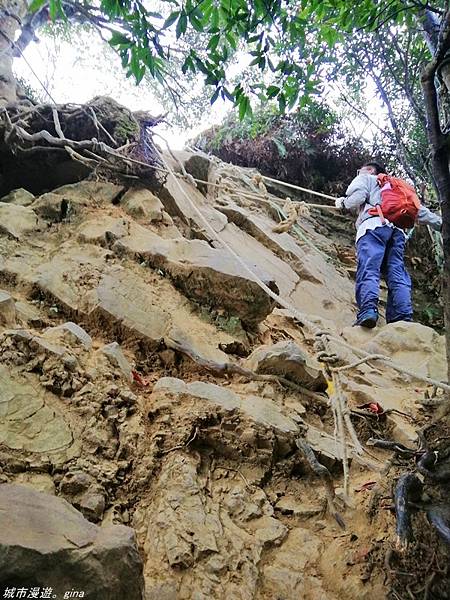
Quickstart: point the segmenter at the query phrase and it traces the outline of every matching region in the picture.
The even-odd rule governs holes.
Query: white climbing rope
[[[314,195],[325,198],[325,199],[329,199],[334,201],[336,198],[330,195],[315,191],[292,184],[262,175],[260,176],[267,181],[275,183],[294,189]],[[316,206],[322,206],[321,204]]]
[[[273,291],[263,282],[241,257],[214,229],[180,184],[179,180],[173,170],[156,147],[155,149],[160,159],[182,194],[186,199],[190,207],[199,218],[213,239],[224,247],[237,261],[246,273],[270,297],[285,309],[311,331],[322,343],[325,352],[331,355],[329,344],[332,340],[341,346],[351,350],[366,360],[376,360],[400,372],[450,392],[450,385],[421,375],[393,361],[388,356],[370,354],[345,342],[340,338],[335,337],[327,331],[323,331],[314,323],[289,302]],[[331,403],[335,420],[335,431],[340,440],[344,473],[344,493],[348,495],[349,480],[348,457],[348,445],[346,439],[345,429],[347,429],[353,443],[354,451],[358,455],[365,451],[359,441],[350,418],[340,379],[340,371],[330,369],[334,389],[331,399]],[[346,366],[349,368],[358,366],[354,363]]]
[[[213,228],[198,208],[193,202],[178,181],[177,175],[169,165],[160,152],[156,150],[162,162],[165,166],[165,171],[172,176],[182,194],[184,195],[192,209],[196,213],[203,223],[205,227],[214,239],[227,249],[232,256],[236,259],[245,271],[268,295],[280,305],[291,313],[292,316],[307,326],[314,335],[320,332],[323,335],[330,341],[336,342],[343,347],[352,351],[367,360],[376,360],[403,374],[407,375],[425,383],[435,386],[446,391],[450,392],[450,386],[445,382],[439,381],[421,374],[393,361],[389,356],[371,354],[346,342],[341,338],[336,337],[327,331],[321,331],[319,327],[308,318],[289,302],[271,290],[254,272],[220,235]],[[200,180],[195,180],[208,185],[215,185],[219,186],[221,184],[211,184],[206,181]]]
[[[155,146],[155,149],[166,169],[127,157],[123,157],[128,161],[169,174],[174,178],[180,190],[187,199],[194,211],[204,223],[211,235],[228,250],[251,277],[270,297],[291,313],[293,317],[304,323],[313,333],[317,333],[318,327],[287,301],[270,289],[247,265],[240,257],[215,231],[209,224],[206,219],[190,199],[179,183],[176,173],[172,170]],[[419,374],[393,361],[390,357],[380,355],[374,356],[345,342],[340,338],[336,338],[328,332],[324,332],[328,341],[334,341],[359,355],[366,360],[377,360],[396,371],[443,390],[450,393],[450,385],[446,383]],[[260,176],[265,180],[334,201],[335,197],[265,176]],[[19,47],[4,32],[0,32],[12,46],[16,48],[52,102],[56,105],[55,101],[44,84],[37,75]],[[230,190],[228,185],[217,184],[189,176],[191,181]],[[260,200],[263,194],[243,192],[239,190],[231,190],[232,193]],[[339,210],[333,205],[322,205],[307,203],[310,207],[322,209]],[[276,201],[280,201],[279,198],[266,192],[266,196],[270,196]],[[120,156],[117,152],[111,151],[111,154]],[[346,365],[349,370],[354,365]],[[338,216],[344,216],[338,211]]]

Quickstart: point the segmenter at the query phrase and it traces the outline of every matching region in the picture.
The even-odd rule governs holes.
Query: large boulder
[[[84,597],[100,600],[143,600],[142,562],[136,544],[134,530],[121,525],[99,527],[89,522],[65,500],[20,485],[2,484],[0,488],[0,590],[7,587],[52,588],[53,597],[62,598],[67,590],[84,591]]]
[[[326,389],[327,385],[325,378],[318,364],[315,364],[307,354],[303,352],[299,346],[293,342],[286,341],[282,341],[270,346],[266,345],[258,347],[248,358],[245,366],[256,373],[267,374],[273,374],[285,377],[294,381],[303,386],[308,388],[322,391]]]
[[[435,330],[419,323],[401,321],[386,325],[369,333],[357,331],[353,328],[344,329],[343,334],[346,340],[350,343],[358,346],[370,353],[388,355],[396,362],[422,375],[445,381],[447,369],[445,354],[445,344],[444,337],[439,335]]]
[[[24,206],[29,206],[34,200],[34,195],[28,191],[22,188],[21,188],[10,191],[12,192],[1,198],[1,202],[14,204]]]

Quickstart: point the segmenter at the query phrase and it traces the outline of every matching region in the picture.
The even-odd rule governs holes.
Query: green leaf
[[[195,63],[199,71],[208,76],[211,75],[211,70],[207,67],[206,63],[202,61],[199,57],[196,56],[194,57]]]
[[[137,85],[141,82],[145,74],[145,67],[142,65],[138,67],[134,73]]]
[[[170,27],[177,19],[180,13],[180,11],[173,11],[165,21],[161,29],[164,30]]]
[[[221,89],[219,86],[214,93],[210,100],[210,104],[213,105],[217,99],[221,90]]]
[[[185,60],[181,68],[183,74],[186,74],[188,70],[191,70],[193,73],[195,70],[195,66],[194,64],[191,56],[188,56]]]
[[[222,97],[226,97],[229,100],[233,102],[234,102],[235,98],[234,97],[227,89],[228,88],[223,87],[222,90]]]
[[[280,89],[279,87],[274,85],[271,85],[267,88],[266,93],[266,94],[269,99],[274,97],[277,96],[280,91]]]
[[[211,14],[211,23],[209,31],[210,33],[214,33],[218,31],[219,29],[219,12],[218,8],[214,6],[214,7]]]
[[[49,15],[51,19],[53,21],[59,16],[63,17],[64,20],[67,20],[61,1],[62,0],[50,0],[49,3]]]
[[[132,45],[132,41],[123,34],[119,32],[113,32],[109,41],[110,46],[115,46],[119,45],[122,46],[126,46],[128,47]]]
[[[203,32],[204,30],[203,24],[201,20],[194,11],[189,14],[189,20],[194,29],[198,32]]]
[[[205,81],[205,85],[212,85],[217,86],[219,83],[219,81],[217,77],[212,73],[211,73],[206,77]]]
[[[216,49],[219,43],[220,39],[220,35],[219,34],[215,34],[213,35],[212,35],[209,41],[207,48],[210,52],[214,52]]]
[[[226,38],[232,48],[235,50],[237,49],[237,40],[235,36],[230,32],[227,32],[226,34]]]
[[[148,53],[144,60],[145,64],[149,70],[152,76],[155,76],[155,60],[153,56],[149,53]]]
[[[35,12],[43,6],[46,2],[46,0],[33,0],[30,5],[29,8],[29,12],[33,13]]]
[[[248,98],[243,96],[239,102],[239,119],[242,121],[246,115],[247,109]]]
[[[181,10],[180,16],[177,23],[176,30],[176,38],[178,39],[186,32],[187,26],[187,17],[186,12],[182,11]]]
[[[278,100],[279,108],[280,112],[284,113],[286,108],[286,98],[284,93],[280,93],[278,96]]]

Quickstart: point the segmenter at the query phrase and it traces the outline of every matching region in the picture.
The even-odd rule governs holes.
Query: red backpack
[[[381,189],[381,195],[382,203],[369,210],[369,214],[374,215],[379,215],[383,223],[385,218],[398,227],[404,229],[413,227],[420,207],[420,202],[413,187],[404,180],[383,174],[377,176],[378,183]]]

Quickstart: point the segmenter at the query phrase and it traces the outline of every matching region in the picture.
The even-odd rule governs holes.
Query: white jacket
[[[376,176],[366,173],[362,173],[355,177],[348,187],[346,193],[346,197],[343,203],[345,208],[354,213],[359,213],[355,225],[357,229],[361,223],[367,219],[374,217],[374,215],[369,214],[369,210],[378,204],[381,204],[381,195]],[[430,225],[431,228],[440,231],[442,224],[442,218],[425,207],[421,205],[416,219],[418,223]]]

